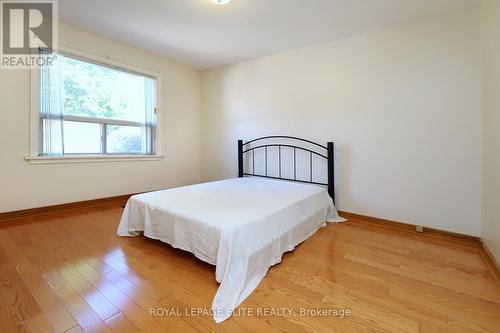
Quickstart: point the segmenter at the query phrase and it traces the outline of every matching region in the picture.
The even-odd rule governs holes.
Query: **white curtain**
[[[41,109],[40,107],[41,116],[40,120],[42,129],[41,150],[42,155],[52,156],[63,155],[64,153],[63,137],[64,133],[63,108],[62,81],[60,73],[60,64],[63,62],[59,60],[50,61],[49,57],[55,57],[49,50],[40,50],[41,56],[46,58],[44,64],[51,64],[42,66],[40,71],[41,79]],[[61,57],[59,54],[56,59]]]
[[[156,116],[155,112],[156,108],[156,81],[151,78],[145,77],[145,116],[142,128],[142,154],[147,155],[151,155],[155,153],[155,142]]]

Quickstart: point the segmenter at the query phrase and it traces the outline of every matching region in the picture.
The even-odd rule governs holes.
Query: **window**
[[[39,156],[99,155],[156,155],[156,79],[139,73],[94,62],[59,53],[52,65],[41,68],[40,72],[39,143]]]

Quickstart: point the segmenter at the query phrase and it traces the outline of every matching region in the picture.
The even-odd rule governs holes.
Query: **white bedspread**
[[[220,284],[212,305],[215,321],[219,323],[229,318],[233,310],[250,295],[264,277],[271,266],[280,262],[282,255],[308,238],[328,222],[342,222],[325,188],[317,186],[258,178],[238,178],[228,180],[201,184],[132,196],[126,206],[117,233],[121,236],[134,236],[143,232],[145,236],[163,241],[173,246],[190,252],[200,259],[216,266],[216,279]]]

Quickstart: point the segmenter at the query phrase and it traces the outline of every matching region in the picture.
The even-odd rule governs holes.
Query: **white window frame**
[[[40,92],[40,68],[32,67],[30,71],[31,75],[31,105],[30,128],[30,155],[24,158],[31,164],[76,163],[110,162],[125,161],[151,161],[163,159],[161,147],[162,137],[161,87],[161,76],[157,73],[153,72],[115,61],[102,57],[62,46],[59,46],[58,52],[79,59],[123,71],[130,72],[150,77],[156,79],[156,113],[155,144],[154,155],[99,154],[70,154],[62,156],[46,156],[40,155],[41,138],[40,127],[40,103],[41,99]],[[136,123],[127,121],[95,118],[74,116],[65,116],[65,120],[92,123],[115,125],[129,125],[136,126]]]

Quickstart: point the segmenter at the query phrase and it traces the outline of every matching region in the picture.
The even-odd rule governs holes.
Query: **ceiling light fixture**
[[[218,5],[225,5],[230,3],[232,1],[230,0],[210,0],[214,3]]]

